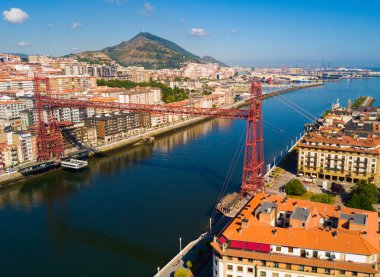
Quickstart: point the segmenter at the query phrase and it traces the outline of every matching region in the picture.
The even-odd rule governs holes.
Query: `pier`
[[[88,163],[89,162],[75,159],[69,159],[69,160],[61,162],[61,166],[67,168],[74,169],[78,170],[79,169],[85,168],[88,164]]]

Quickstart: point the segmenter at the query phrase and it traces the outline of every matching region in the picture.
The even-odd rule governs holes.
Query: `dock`
[[[61,166],[66,168],[75,169],[77,170],[80,169],[87,167],[88,163],[89,162],[81,160],[73,159],[68,159],[70,160],[63,161],[61,162]]]

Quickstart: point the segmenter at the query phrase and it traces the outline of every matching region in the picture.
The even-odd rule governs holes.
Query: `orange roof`
[[[187,100],[181,100],[183,101],[174,102],[166,104],[166,106],[175,107],[180,107],[185,106],[189,104],[189,101]]]
[[[91,101],[98,102],[113,102],[118,101],[118,98],[110,97],[93,97],[89,100]]]
[[[18,100],[0,100],[0,105],[16,104],[20,103],[24,103],[26,101]]]
[[[327,204],[313,202],[306,200],[293,199],[289,198],[284,202],[284,197],[274,195],[258,194],[249,201],[246,207],[232,222],[225,230],[222,235],[231,240],[262,243],[274,245],[294,247],[296,248],[315,249],[333,251],[344,253],[350,253],[366,255],[371,255],[379,252],[378,216],[376,212],[372,212],[343,207],[338,211],[336,206]],[[284,228],[271,226],[267,223],[260,220],[254,216],[254,211],[264,202],[276,203],[278,211],[294,212],[296,207],[301,207],[309,209],[312,216],[311,217],[305,228]],[[331,231],[327,231],[319,226],[319,220],[327,218],[339,218],[340,213],[350,214],[355,213],[367,215],[365,230],[368,233],[364,236],[359,230],[350,230],[340,225],[336,228],[337,236],[333,236]],[[248,219],[248,227],[241,227],[242,217]]]

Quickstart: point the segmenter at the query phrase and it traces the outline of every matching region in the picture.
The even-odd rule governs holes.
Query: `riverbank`
[[[144,138],[149,137],[153,137],[165,135],[191,126],[212,119],[212,117],[198,117],[178,122],[170,126],[166,126],[153,130],[113,143],[104,146],[96,147],[100,154],[104,154],[111,153],[119,149],[127,147],[131,147],[137,143],[141,142]],[[58,170],[62,170],[62,168],[54,168],[44,172],[31,175],[24,176],[19,172],[15,172],[7,173],[0,175],[0,189],[6,188],[15,184],[28,180],[32,180],[41,176],[49,172],[57,171]],[[277,95],[296,90],[323,85],[322,81],[317,83],[313,83],[296,86],[289,88],[271,92],[263,95],[263,100]],[[245,106],[248,104],[249,99],[233,104],[225,108],[237,108]]]
[[[314,87],[323,85],[323,82],[317,82],[313,83],[309,83],[297,86],[295,86],[288,88],[276,91],[270,92],[272,93],[263,94],[263,99],[265,99],[281,94],[288,92],[297,90],[301,89]]]

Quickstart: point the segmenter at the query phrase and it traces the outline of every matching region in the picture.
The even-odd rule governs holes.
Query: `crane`
[[[60,159],[64,152],[63,141],[59,122],[53,117],[53,108],[85,108],[102,109],[135,112],[149,112],[171,114],[183,114],[196,116],[234,118],[247,120],[246,136],[243,169],[243,175],[241,189],[241,194],[253,194],[264,189],[264,158],[263,135],[262,106],[262,96],[261,83],[257,81],[252,82],[250,90],[250,97],[248,106],[248,110],[233,109],[213,108],[177,107],[162,105],[156,105],[108,102],[98,102],[70,99],[62,99],[51,96],[48,77],[35,77],[35,100],[37,145],[38,161],[45,161],[53,158]],[[43,111],[46,107],[48,110],[48,121],[45,123]]]

